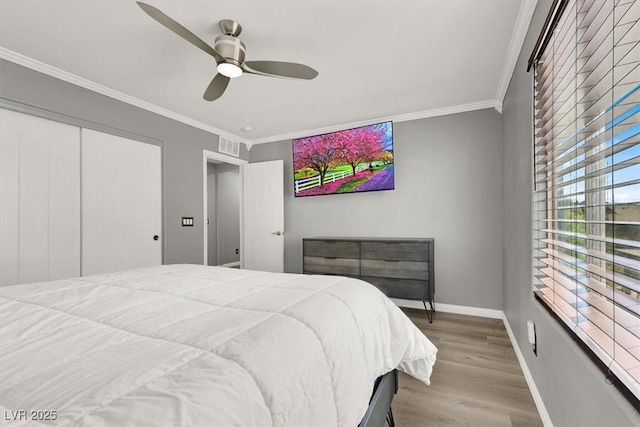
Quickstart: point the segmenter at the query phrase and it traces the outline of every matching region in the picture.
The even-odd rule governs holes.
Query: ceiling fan
[[[205,100],[210,101],[218,99],[225,91],[231,78],[239,77],[244,73],[273,77],[310,80],[317,76],[318,72],[312,68],[302,64],[276,61],[245,61],[245,45],[238,37],[243,29],[237,21],[226,19],[219,21],[219,26],[224,35],[216,36],[214,47],[212,47],[186,28],[156,8],[148,4],[137,1],[138,6],[152,18],[181,37],[215,58],[218,72],[207,88],[203,96]]]

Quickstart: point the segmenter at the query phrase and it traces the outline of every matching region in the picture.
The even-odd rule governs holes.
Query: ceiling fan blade
[[[221,74],[217,74],[212,80],[205,92],[203,98],[208,101],[213,101],[219,98],[225,91],[231,79]]]
[[[152,18],[167,28],[192,44],[214,57],[217,62],[224,62],[223,56],[212,47],[205,42],[186,28],[168,16],[158,9],[148,4],[138,1],[138,6]]]
[[[248,73],[275,77],[310,80],[315,78],[318,74],[318,72],[312,68],[302,64],[276,61],[247,61],[242,66],[243,70]]]

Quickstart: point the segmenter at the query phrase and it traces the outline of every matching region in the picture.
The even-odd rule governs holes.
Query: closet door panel
[[[83,275],[95,274],[156,265],[161,264],[161,241],[152,239],[154,235],[160,235],[161,227],[161,147],[94,131],[83,129],[82,133],[83,231]]]
[[[137,192],[134,202],[137,207],[134,211],[137,215],[138,235],[135,258],[141,266],[161,265],[162,261],[162,241],[161,237],[162,227],[162,202],[161,152],[161,148],[150,144],[138,144],[136,148],[136,158],[135,183]],[[159,240],[152,239],[154,235],[159,235]]]
[[[19,282],[19,223],[20,218],[19,209],[19,159],[20,155],[19,136],[19,124],[17,113],[8,110],[0,109],[0,284],[5,285],[15,284]]]
[[[49,224],[49,280],[80,276],[80,262],[81,250],[80,246],[81,226],[80,197],[80,128],[70,128],[73,133],[73,144],[56,144],[55,149],[50,148],[49,179],[49,210],[48,214]]]
[[[49,178],[48,167],[49,143],[44,132],[47,126],[30,126],[25,122],[25,126],[21,126],[20,143],[20,200],[19,204],[20,218],[19,230],[20,240],[19,259],[20,283],[27,283],[47,280],[49,268],[49,224],[48,217],[49,199],[48,194]],[[32,120],[23,120],[27,122]]]
[[[2,209],[2,249],[1,253],[2,265],[1,285],[42,281],[79,276],[80,272],[80,194],[79,171],[80,153],[79,128],[72,126],[12,111],[1,110],[2,136],[1,141]]]
[[[117,255],[116,250],[118,241],[117,231],[117,188],[110,174],[117,176],[118,163],[117,158],[117,151],[110,150],[107,141],[106,145],[97,133],[82,129],[82,222],[83,226],[82,241],[82,268],[83,276],[105,271],[115,271],[117,267]]]

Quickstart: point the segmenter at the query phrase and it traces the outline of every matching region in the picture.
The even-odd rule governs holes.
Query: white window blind
[[[570,0],[565,2],[546,45],[536,54],[534,81],[534,164],[535,182],[533,211],[534,229],[534,292],[616,376],[636,398],[640,398],[640,26],[640,0]]]

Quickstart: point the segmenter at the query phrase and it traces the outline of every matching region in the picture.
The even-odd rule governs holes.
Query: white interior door
[[[80,276],[80,128],[9,110],[0,109],[0,286]]]
[[[284,199],[283,160],[267,162],[251,163],[242,166],[243,196],[243,248],[243,268],[263,271],[284,272]]]
[[[117,271],[161,264],[161,147],[86,129],[82,129],[82,274],[86,275]]]

